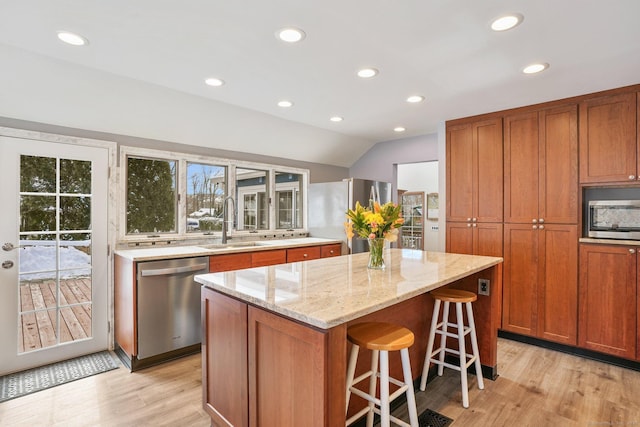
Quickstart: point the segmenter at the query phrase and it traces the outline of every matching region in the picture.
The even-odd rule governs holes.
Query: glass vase
[[[372,239],[368,239],[369,247],[369,254],[368,269],[384,269],[385,267],[384,259],[383,254],[385,243],[385,238],[374,238]]]

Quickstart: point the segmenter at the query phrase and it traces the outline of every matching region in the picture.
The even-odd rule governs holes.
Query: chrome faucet
[[[228,220],[227,203],[230,200],[232,204],[234,216],[232,218],[234,218],[236,209],[235,206],[235,202],[232,196],[226,196],[223,201],[223,214],[222,235],[222,239],[221,243],[226,244],[228,239],[227,234],[227,224]]]

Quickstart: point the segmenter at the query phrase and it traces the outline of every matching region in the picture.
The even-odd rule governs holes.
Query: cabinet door
[[[473,162],[474,158],[473,149],[473,132],[472,125],[466,124],[464,125],[448,127],[447,132],[446,150],[447,198],[447,220],[463,222],[471,219],[473,215]]]
[[[342,244],[332,244],[330,245],[325,245],[321,246],[321,258],[325,258],[339,256],[341,255],[342,248]]]
[[[473,234],[473,254],[476,255],[503,257],[503,225],[500,223],[479,223],[472,226]]]
[[[626,182],[637,179],[637,128],[636,93],[630,93],[603,97],[583,101],[580,105],[580,133],[579,137],[580,145],[580,183],[615,182]]]
[[[577,344],[578,290],[578,236],[577,225],[547,225],[538,232],[540,253],[539,282],[537,328],[539,338],[574,346]]]
[[[293,262],[311,260],[320,258],[320,246],[313,246],[309,247],[295,248],[287,249],[286,262],[289,263]]]
[[[222,426],[248,426],[248,374],[247,351],[247,304],[225,296],[206,287],[202,287],[202,317],[203,327],[202,356],[202,377],[204,408],[212,419],[213,425]]]
[[[481,222],[501,222],[503,217],[503,197],[502,124],[501,118],[453,126],[447,128],[446,162],[447,178],[447,221],[469,221],[473,218]]]
[[[253,363],[249,366],[250,414],[250,426],[323,426],[331,424],[325,418],[325,405],[329,405],[326,392],[327,364],[325,358],[325,334],[259,309],[249,307],[249,359]],[[342,400],[341,415],[344,424],[344,400]]]
[[[504,224],[504,259],[503,282],[503,316],[502,329],[525,335],[535,336],[536,332],[537,301],[539,276],[538,263],[538,235],[539,231],[536,226],[528,224]]]
[[[287,262],[287,249],[277,249],[279,250],[274,250],[254,252],[251,253],[252,261],[251,267],[255,267],[266,266],[279,264],[283,264]]]
[[[631,359],[636,358],[636,328],[637,292],[636,288],[637,278],[637,255],[625,246],[615,246],[580,244],[579,317],[579,325],[578,342],[580,347]]]
[[[471,223],[461,222],[446,222],[446,252],[472,255],[474,250],[473,245],[473,233]]]
[[[538,215],[539,185],[539,139],[538,112],[504,117],[504,158],[505,172],[504,176],[505,222],[514,223],[537,223]]]
[[[563,107],[539,111],[540,159],[538,220],[543,219],[545,223],[566,224],[578,224],[578,170],[577,105]]]
[[[251,253],[247,252],[246,253],[214,255],[210,256],[210,272],[221,272],[249,268],[252,266],[252,257]]]
[[[477,222],[502,222],[503,218],[503,135],[501,119],[494,119],[473,124],[473,138],[475,159],[473,163],[474,171],[474,210],[473,217],[477,218]]]

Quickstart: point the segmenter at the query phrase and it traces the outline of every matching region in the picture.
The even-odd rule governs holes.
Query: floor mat
[[[120,363],[115,361],[109,351],[100,352],[44,366],[7,375],[0,377],[0,402],[30,394],[35,392],[118,368]]]
[[[426,409],[423,413],[419,415],[418,419],[419,423],[419,427],[447,427],[454,421],[447,417],[429,409]]]

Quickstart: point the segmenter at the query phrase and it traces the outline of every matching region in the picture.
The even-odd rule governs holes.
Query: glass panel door
[[[2,141],[2,173],[4,182],[16,182],[15,186],[7,185],[2,191],[4,222],[1,227],[3,265],[0,310],[0,337],[3,343],[0,356],[9,363],[0,370],[18,370],[107,348],[107,273],[106,232],[108,149],[1,137]]]

